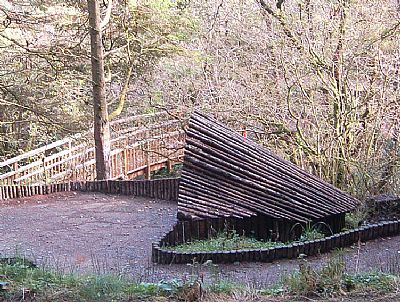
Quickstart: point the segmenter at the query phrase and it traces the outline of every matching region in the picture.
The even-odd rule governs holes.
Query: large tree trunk
[[[95,145],[96,167],[96,178],[99,180],[110,178],[110,131],[105,93],[104,64],[100,20],[100,9],[98,0],[88,0],[89,24],[90,28],[91,48],[91,60],[92,72],[93,94],[94,118],[94,135]]]

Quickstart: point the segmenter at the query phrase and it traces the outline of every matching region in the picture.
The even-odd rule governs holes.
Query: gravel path
[[[99,193],[81,193],[69,192],[43,196],[39,196],[13,201],[0,207],[0,255],[5,256],[21,255],[29,257],[39,264],[67,272],[94,272],[98,273],[111,272],[123,273],[137,280],[152,281],[167,280],[175,278],[188,278],[192,275],[203,275],[207,280],[223,276],[234,281],[250,283],[258,287],[270,285],[280,280],[281,276],[298,268],[299,260],[287,260],[271,263],[242,263],[209,267],[193,265],[157,265],[151,263],[151,242],[159,240],[176,222],[176,204],[171,202],[127,196],[106,195]],[[348,271],[359,272],[375,269],[400,272],[400,236],[392,238],[380,239],[346,249],[344,254]],[[329,259],[330,253],[306,259],[314,267],[320,267]]]
[[[6,205],[0,208],[0,253],[4,255],[23,255],[33,259],[42,265],[46,265],[67,271],[104,272],[116,271],[121,272],[135,266],[137,271],[142,270],[149,266],[151,251],[151,242],[159,240],[165,232],[169,230],[176,220],[176,205],[170,202],[125,196],[106,195],[98,193],[92,193],[86,194],[70,192],[43,196],[37,196],[17,201],[13,200],[11,204]]]

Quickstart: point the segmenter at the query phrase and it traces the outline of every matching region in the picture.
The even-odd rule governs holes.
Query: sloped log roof
[[[189,120],[182,175],[179,190],[178,205],[179,211],[200,218],[229,216],[238,217],[247,217],[265,214],[278,219],[285,219],[304,222],[352,210],[359,202],[353,197],[303,170],[294,164],[279,157],[249,139],[245,138],[213,119],[196,111]]]

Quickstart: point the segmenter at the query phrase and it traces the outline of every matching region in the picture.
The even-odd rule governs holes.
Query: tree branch
[[[108,3],[106,13],[104,18],[101,22],[100,24],[100,28],[102,29],[109,23],[111,15],[112,5],[112,0],[108,0]]]
[[[116,117],[122,112],[126,99],[126,97],[128,92],[130,80],[131,79],[134,65],[133,64],[129,67],[124,84],[124,86],[122,90],[119,98],[119,102],[117,108],[110,114],[109,115],[109,119],[110,121]]]

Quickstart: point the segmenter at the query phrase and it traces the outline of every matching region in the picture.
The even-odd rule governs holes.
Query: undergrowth
[[[400,275],[379,271],[349,275],[345,270],[345,266],[342,256],[338,254],[330,259],[325,266],[317,270],[311,267],[306,260],[302,260],[298,272],[285,276],[280,283],[266,289],[257,289],[248,285],[233,282],[219,276],[212,277],[212,283],[204,284],[201,272],[197,265],[193,265],[193,277],[189,280],[161,281],[157,283],[135,283],[123,277],[114,275],[95,275],[87,276],[54,272],[37,267],[30,262],[22,258],[14,258],[0,261],[0,282],[3,286],[3,290],[0,290],[0,301],[39,301],[172,301],[202,301],[216,301],[222,297],[232,297],[232,301],[264,301],[262,297],[268,296],[265,300],[295,297],[316,297],[325,298],[345,296],[380,296],[390,294],[397,297],[400,291]],[[210,263],[213,268],[217,266]]]
[[[351,274],[346,273],[344,260],[341,253],[332,256],[325,266],[318,270],[311,267],[306,260],[301,260],[299,267],[299,271],[284,277],[279,287],[273,287],[272,291],[265,291],[269,294],[283,294],[297,296],[309,296],[330,297],[345,296],[349,294],[364,294],[370,292],[376,294],[385,294],[391,292],[399,292],[400,288],[400,279],[398,274],[393,274],[381,271],[373,271],[365,273]]]
[[[0,301],[106,301],[128,301],[132,299],[138,299],[156,296],[164,296],[168,297],[178,294],[184,287],[189,285],[190,283],[185,284],[173,281],[169,282],[149,283],[135,283],[119,275],[86,275],[66,274],[52,271],[32,265],[32,263],[22,258],[11,258],[4,261],[0,261],[0,281],[3,285],[3,290],[0,290]]]
[[[325,237],[325,235],[320,229],[321,226],[324,226],[329,229],[331,234],[333,233],[328,225],[323,223],[319,223],[312,225],[309,223],[304,226],[300,224],[297,224],[302,228],[302,232],[299,241],[303,242],[306,241],[321,239]]]
[[[167,246],[166,249],[173,250],[179,252],[203,252],[222,251],[231,250],[254,249],[263,249],[276,247],[285,245],[290,243],[288,242],[283,242],[267,240],[261,240],[243,235],[239,235],[235,230],[224,231],[220,232],[215,236],[207,239],[191,241],[174,246]],[[302,233],[298,241],[306,241],[320,239],[325,237],[325,234],[320,231],[314,226],[308,226],[302,228]]]
[[[244,236],[240,236],[238,233],[234,231],[226,232],[226,231],[218,233],[215,237],[203,240],[197,240],[181,244],[174,246],[167,247],[165,248],[180,252],[195,252],[206,251],[204,252],[213,251],[230,250],[253,249],[258,249],[275,247],[284,245],[280,242],[266,241],[257,240],[257,239]]]
[[[178,177],[181,175],[181,171],[183,166],[182,164],[176,164],[172,166],[172,170],[170,171],[165,167],[157,171],[153,172],[152,171],[151,177],[152,179],[169,178],[174,177]]]

